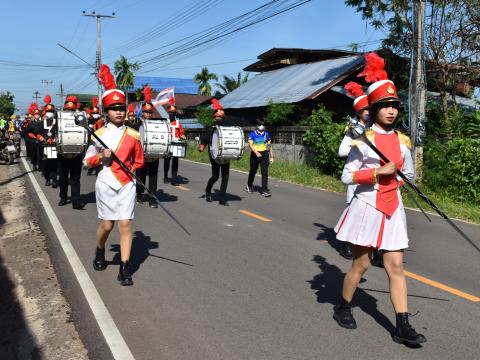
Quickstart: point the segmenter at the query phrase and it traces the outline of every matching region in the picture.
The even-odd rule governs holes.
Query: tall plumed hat
[[[144,89],[143,91],[144,95],[144,103],[142,106],[142,111],[145,112],[153,112],[154,107],[151,101],[151,88],[148,84]]]
[[[176,113],[177,111],[177,109],[175,105],[175,100],[173,96],[170,96],[169,101],[168,113]]]
[[[218,100],[214,98],[214,99],[210,100],[212,101],[212,105],[213,111],[214,116],[222,117],[225,115],[223,106],[220,104]]]
[[[364,77],[367,82],[372,83],[367,89],[368,101],[370,105],[380,102],[391,101],[399,101],[399,99],[395,85],[391,80],[388,80],[388,75],[385,69],[385,60],[376,53],[375,52],[371,52],[364,55],[365,59],[365,69],[357,76]]]
[[[355,82],[351,81],[344,86],[344,88],[348,95],[349,95],[354,98],[353,107],[355,112],[358,113],[362,110],[363,110],[369,107],[368,97],[367,96],[364,92],[361,85]]]
[[[102,96],[102,105],[105,110],[116,105],[119,106],[126,106],[126,100],[125,93],[122,91],[117,89],[114,78],[110,71],[110,69],[107,65],[103,64],[100,67],[98,77],[101,83],[104,87],[105,91]]]

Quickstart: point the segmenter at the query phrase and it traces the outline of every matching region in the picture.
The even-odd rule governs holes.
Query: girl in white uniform
[[[370,254],[375,248],[383,251],[384,266],[389,279],[391,299],[396,315],[396,326],[393,338],[396,342],[417,345],[426,341],[425,337],[414,330],[410,325],[408,319],[407,291],[403,265],[403,252],[408,246],[408,240],[405,214],[399,190],[402,183],[396,173],[399,169],[410,179],[414,179],[413,166],[410,151],[410,142],[408,137],[393,130],[398,114],[399,100],[395,86],[387,77],[384,67],[384,60],[375,53],[365,54],[365,70],[358,76],[366,76],[366,80],[373,83],[367,90],[370,107],[370,117],[375,121],[371,129],[367,131],[366,136],[391,162],[385,164],[373,150],[361,140],[354,141],[342,174],[342,181],[347,185],[356,184],[354,196],[349,206],[344,212],[335,228],[338,240],[351,242],[354,246],[352,267],[345,276],[343,286],[341,303],[335,307],[334,317],[340,326],[351,329],[356,329],[356,323],[351,311],[350,303],[360,280],[370,265]]]
[[[103,64],[99,76],[107,91],[102,96],[103,107],[107,113],[108,124],[95,132],[95,133],[109,149],[104,148],[98,140],[94,139],[88,149],[85,158],[86,165],[91,168],[102,166],[96,181],[95,190],[98,215],[100,222],[97,232],[97,244],[95,258],[93,262],[94,269],[98,271],[105,270],[107,265],[105,258],[105,245],[112,228],[117,221],[120,234],[121,263],[118,278],[121,285],[134,285],[129,267],[129,260],[132,243],[132,235],[131,222],[134,217],[134,209],[136,192],[134,180],[130,174],[121,167],[119,163],[112,158],[112,148],[116,155],[129,169],[132,173],[144,166],[144,156],[138,132],[124,125],[126,109],[125,94],[116,88],[113,78],[107,66]]]

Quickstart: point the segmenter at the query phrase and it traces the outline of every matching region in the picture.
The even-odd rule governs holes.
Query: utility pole
[[[55,95],[61,96],[60,97],[60,103],[59,107],[63,106],[64,100],[64,94],[63,85],[61,82],[60,87],[60,93]]]
[[[40,93],[39,91],[35,91],[34,94],[35,95],[31,97],[34,98],[35,98],[35,101],[38,105],[38,100],[40,97]]]
[[[94,17],[96,17],[97,21],[97,38],[98,36],[97,45],[96,67],[97,73],[97,79],[98,79],[98,75],[101,63],[101,19],[104,18],[112,18],[116,17],[114,11],[111,15],[107,15],[97,14],[94,12],[87,14],[84,10],[83,12],[83,16]],[[98,80],[98,93],[99,105],[101,106],[102,91],[102,87],[100,81]]]
[[[48,94],[48,85],[53,83],[53,80],[41,80],[41,83],[46,85],[46,94]]]
[[[414,13],[414,20],[412,56],[413,67],[412,81],[409,88],[410,104],[411,138],[413,146],[413,157],[415,168],[416,180],[420,183],[423,177],[423,146],[425,134],[425,116],[426,94],[425,74],[424,33],[425,22],[426,0],[415,0],[413,9]]]

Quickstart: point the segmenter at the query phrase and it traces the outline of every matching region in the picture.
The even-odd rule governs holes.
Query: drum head
[[[210,146],[210,153],[212,158],[215,159],[216,159],[218,155],[218,151],[219,137],[218,130],[219,129],[215,128],[212,134]]]

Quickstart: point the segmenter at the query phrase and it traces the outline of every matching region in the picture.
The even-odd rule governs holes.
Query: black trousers
[[[230,161],[224,164],[220,164],[210,157],[211,167],[212,171],[212,175],[207,184],[205,191],[210,195],[212,188],[214,184],[218,179],[221,171],[221,177],[222,175],[220,191],[222,197],[225,197],[226,192],[228,184],[230,164]]]
[[[178,157],[165,157],[164,160],[164,178],[167,178],[170,166],[170,162],[172,162],[172,176],[174,179],[177,175],[178,171],[178,167],[179,161]]]
[[[148,174],[149,180],[148,185],[148,189],[156,195],[157,189],[158,173],[159,163],[159,159],[149,162],[145,161],[144,167],[136,172],[137,175],[146,186],[146,177]],[[137,184],[136,189],[137,194],[141,194],[144,192],[144,188]]]
[[[67,199],[68,195],[68,185],[70,185],[71,191],[71,195],[72,203],[80,202],[80,181],[82,166],[82,162],[83,154],[80,154],[72,158],[65,157],[59,154],[58,156],[59,176],[60,199]]]
[[[27,135],[25,138],[25,143],[27,156],[31,161],[31,140]]]
[[[35,140],[31,140],[31,162],[33,166],[39,166],[41,159],[41,157],[39,157],[39,151],[37,142]]]
[[[51,180],[55,182],[57,181],[57,174],[58,160],[56,159],[45,159],[44,162],[44,176],[46,180]]]
[[[250,158],[250,167],[248,179],[248,186],[252,188],[254,180],[259,164],[261,168],[262,184],[262,191],[268,191],[268,178],[269,156],[269,151],[260,151],[261,157],[258,158],[252,151]]]

